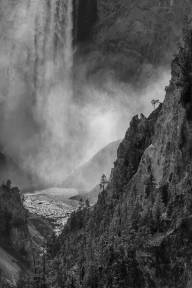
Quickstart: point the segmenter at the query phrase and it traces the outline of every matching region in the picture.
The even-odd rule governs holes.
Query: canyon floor
[[[31,214],[43,217],[47,219],[53,226],[56,234],[60,234],[68,218],[74,210],[75,211],[78,207],[78,201],[72,200],[69,198],[79,193],[74,189],[68,189],[53,187],[55,188],[51,188],[39,191],[35,191],[34,193],[26,193],[24,196],[24,206]]]

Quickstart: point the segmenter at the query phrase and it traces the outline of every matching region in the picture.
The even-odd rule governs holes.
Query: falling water
[[[11,42],[10,47],[11,55],[9,63],[9,78],[11,85],[9,85],[9,92],[5,116],[6,120],[5,125],[1,130],[10,131],[17,131],[18,143],[15,138],[16,148],[12,142],[7,150],[15,160],[22,164],[24,169],[35,174],[46,181],[59,183],[75,164],[73,146],[70,141],[71,135],[75,135],[75,130],[77,125],[68,125],[73,122],[74,108],[72,103],[73,93],[72,77],[73,61],[73,0],[19,0],[11,20],[14,24],[10,35]],[[5,134],[5,138],[10,137]],[[9,112],[11,108],[11,117]],[[19,144],[20,140],[23,145]]]
[[[47,174],[50,180],[50,173],[52,176],[52,182],[60,182],[61,175],[65,174],[67,169],[70,171],[71,167],[67,167],[66,162],[73,158],[72,144],[68,142],[74,132],[71,129],[71,125],[68,124],[70,120],[72,123],[73,108],[71,104],[73,96],[72,73],[73,63],[73,21],[72,17],[73,9],[72,0],[52,0],[49,6],[45,1],[43,9],[44,13],[39,14],[40,26],[41,31],[36,35],[38,43],[34,41],[37,46],[35,50],[35,56],[37,60],[37,65],[36,69],[39,80],[37,79],[38,84],[36,88],[36,109],[35,118],[39,121],[39,125],[42,129],[41,136],[43,145],[39,153],[39,159],[41,159],[40,169],[43,177]],[[60,169],[58,179],[56,175]],[[72,161],[70,165],[74,162]]]
[[[73,65],[73,34],[72,36],[73,28],[73,18],[72,20],[73,7],[72,0],[66,0],[62,1],[58,0],[53,0],[48,2],[44,0],[36,0],[36,4],[40,4],[34,7],[34,1],[31,7],[33,11],[34,15],[34,36],[34,48],[36,61],[35,64],[39,65],[44,75],[40,75],[40,81],[39,86],[44,88],[45,83],[42,83],[42,79],[47,82],[47,73],[49,73],[50,65],[52,69],[54,69],[55,73],[62,71],[63,81],[67,80],[71,82],[71,73]]]
[[[72,6],[73,1],[71,0],[67,0],[67,24],[65,30],[65,37],[66,41],[64,57],[66,65],[66,68],[70,73],[73,65],[73,35],[73,20],[72,16],[73,12],[73,4]]]

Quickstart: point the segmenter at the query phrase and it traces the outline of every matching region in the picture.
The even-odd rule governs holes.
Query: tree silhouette
[[[153,106],[155,110],[157,104],[161,104],[160,103],[159,99],[152,99],[151,103]]]
[[[107,177],[104,173],[101,177],[101,180],[99,185],[102,192],[104,192],[104,191],[106,187],[109,182],[107,179]]]

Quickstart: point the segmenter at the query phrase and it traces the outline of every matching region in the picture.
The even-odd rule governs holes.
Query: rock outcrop
[[[55,258],[56,263],[61,263],[57,267],[57,275],[63,275],[59,279],[60,283],[65,283],[65,287],[116,287],[121,288],[126,287],[147,288],[151,287],[162,288],[186,288],[191,287],[192,279],[192,265],[191,261],[192,251],[191,239],[192,233],[192,191],[191,114],[192,100],[191,96],[192,78],[192,31],[185,31],[184,44],[172,64],[172,78],[166,90],[165,102],[146,119],[143,115],[134,117],[123,141],[119,146],[117,160],[111,175],[111,180],[107,188],[100,194],[97,204],[92,208],[86,208],[72,214],[59,240],[60,251]]]

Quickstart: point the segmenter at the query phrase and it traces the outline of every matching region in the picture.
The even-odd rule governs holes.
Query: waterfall
[[[75,166],[74,145],[78,140],[74,140],[75,130],[77,126],[73,117],[78,113],[74,113],[72,75],[73,63],[73,0],[18,0],[13,14],[11,14],[13,25],[10,36],[10,51],[8,69],[9,73],[9,91],[5,102],[4,123],[1,131],[5,131],[4,136],[5,141],[8,152],[17,162],[22,163],[23,168],[30,173],[36,174],[45,181],[58,183],[64,180],[65,175]],[[13,132],[17,131],[17,141],[10,141],[6,131]]]
[[[47,168],[50,174],[50,162],[55,163],[52,173],[53,177],[53,181],[60,182],[55,175],[60,167],[66,166],[64,170],[66,169],[70,171],[71,167],[66,164],[66,157],[70,158],[74,157],[72,149],[72,145],[69,140],[71,136],[75,133],[69,124],[73,119],[73,108],[71,103],[73,96],[72,72],[73,66],[73,0],[48,0],[51,2],[44,1],[42,12],[36,15],[40,20],[37,20],[36,26],[37,31],[34,38],[35,58],[34,64],[38,66],[33,70],[37,72],[38,84],[35,89],[36,97],[36,110],[35,117],[41,127],[42,148],[39,154],[39,158],[42,159],[41,170],[44,178]],[[60,157],[62,153],[64,156]]]
[[[66,68],[70,73],[73,65],[73,16],[72,18],[73,12],[73,1],[71,0],[67,0],[67,11],[66,16],[67,14],[67,23],[65,33],[66,44],[65,51],[65,58]]]
[[[43,69],[45,74],[44,77],[46,81],[47,66],[46,68],[46,64],[52,65],[52,67],[57,73],[57,70],[62,70],[65,78],[70,82],[71,73],[73,65],[73,16],[72,18],[73,10],[73,0],[66,0],[62,1],[58,0],[48,0],[50,1],[42,0],[35,0],[31,2],[32,4],[31,8],[33,12],[34,16],[34,40],[33,38],[34,44],[35,54],[34,56],[37,60],[35,64],[40,65]],[[42,78],[41,77],[40,84],[41,88],[45,84],[41,82]],[[36,1],[35,8],[34,5],[35,1]]]

